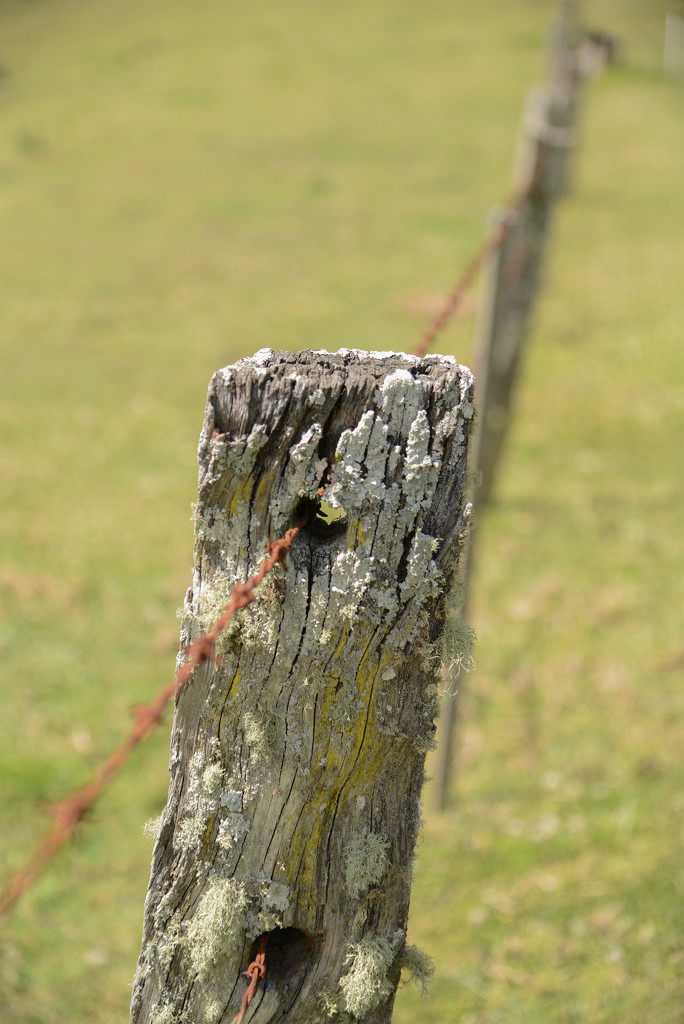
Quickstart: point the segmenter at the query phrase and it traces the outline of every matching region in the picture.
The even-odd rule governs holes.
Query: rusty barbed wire
[[[476,278],[486,261],[502,247],[517,222],[520,213],[526,202],[530,199],[541,179],[546,161],[542,158],[538,162],[528,181],[509,201],[502,209],[502,213],[493,229],[486,237],[480,248],[471,259],[444,303],[412,353],[414,356],[423,357],[446,327],[460,306],[466,293]]]
[[[243,996],[240,1009],[233,1021],[233,1024],[241,1024],[248,1009],[256,993],[259,983],[266,977],[266,951],[269,935],[267,933],[261,936],[259,943],[259,948],[255,958],[244,973],[244,976],[250,979],[250,983]]]
[[[157,694],[153,701],[134,710],[134,726],[124,741],[100,766],[91,781],[71,796],[53,805],[51,812],[53,821],[50,830],[26,862],[11,878],[0,893],[0,918],[8,914],[27,890],[33,885],[49,861],[68,840],[89,809],[94,805],[112,778],[121,768],[135,747],[159,725],[168,702],[182,690],[199,664],[214,657],[214,648],[217,638],[236,612],[252,602],[255,589],[276,564],[284,565],[284,558],[305,521],[300,521],[275,542],[267,541],[267,555],[256,574],[246,581],[236,583],[232,589],[225,610],[208,632],[197,637],[188,649],[186,660],[176,673],[173,682]],[[501,248],[515,225],[521,209],[534,192],[543,171],[544,163],[542,158],[519,194],[504,207],[502,217],[471,260],[444,304],[412,354],[422,357],[445,328],[460,305],[464,295],[486,260]],[[322,494],[322,488],[317,494],[318,499]]]
[[[214,657],[214,645],[219,635],[236,612],[252,602],[254,590],[276,564],[284,564],[284,559],[303,523],[299,522],[274,544],[267,540],[267,556],[256,574],[245,582],[237,582],[231,591],[225,610],[208,632],[197,637],[187,651],[187,659],[176,673],[173,682],[157,694],[153,701],[135,709],[133,727],[124,741],[101,765],[90,782],[75,793],[52,806],[52,827],[27,861],[12,877],[0,893],[0,918],[10,913],[23,894],[30,889],[54,855],[69,839],[84,816],[101,795],[112,778],[121,768],[135,747],[159,725],[168,702],[181,691],[199,664]],[[531,194],[539,178],[538,170],[514,202],[506,207],[504,216],[473,258],[413,353],[422,358],[457,310],[465,293],[485,261],[501,247],[512,230],[520,210]]]
[[[305,522],[300,521],[274,543],[267,539],[267,555],[256,573],[245,582],[237,582],[231,590],[225,610],[209,631],[197,637],[187,649],[185,662],[179,667],[172,682],[159,692],[152,702],[135,709],[133,727],[124,741],[100,766],[91,780],[69,797],[53,805],[51,812],[53,821],[50,830],[23,866],[13,875],[0,894],[0,917],[7,916],[25,892],[30,889],[51,859],[73,834],[78,824],[100,796],[112,778],[121,768],[135,747],[151,733],[160,722],[168,702],[180,693],[192,676],[196,667],[205,661],[213,659],[215,642],[236,611],[248,606],[254,599],[254,590],[277,564],[285,566],[285,557]]]

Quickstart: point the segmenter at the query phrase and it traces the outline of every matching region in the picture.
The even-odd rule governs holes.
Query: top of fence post
[[[261,559],[265,543],[299,522],[301,527],[277,580],[270,575],[250,606],[237,615],[216,645],[217,658],[198,668],[179,694],[172,733],[170,790],[155,849],[131,1013],[134,1023],[229,1022],[251,1001],[249,1023],[273,1021],[306,1024],[332,1016],[376,1024],[388,1023],[402,964],[426,962],[405,944],[412,855],[419,825],[419,798],[438,696],[439,640],[445,618],[446,592],[462,549],[467,513],[464,498],[467,444],[472,418],[472,374],[449,357],[351,351],[286,353],[267,350],[218,372],[212,379],[201,440],[193,584],[186,599],[181,639],[187,644],[216,618],[235,582],[252,574]]]

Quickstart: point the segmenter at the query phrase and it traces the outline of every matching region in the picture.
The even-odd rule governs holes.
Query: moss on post
[[[133,995],[133,1023],[214,1024],[233,1020],[247,984],[241,974],[266,934],[267,973],[249,1010],[249,1023],[388,1022],[402,966],[424,980],[428,968],[405,945],[411,859],[417,834],[425,752],[432,745],[437,695],[435,650],[443,629],[446,593],[456,569],[467,515],[464,504],[466,450],[472,413],[472,375],[446,356],[415,357],[350,351],[282,353],[266,350],[214,375],[199,448],[200,471],[193,584],[186,597],[181,637],[185,644],[217,617],[234,582],[256,571],[267,537],[281,536],[307,510],[310,516],[278,577],[270,577],[254,604],[236,615],[219,643],[221,659],[200,667],[179,696],[172,731],[169,799],[159,827],[146,906],[142,950]]]

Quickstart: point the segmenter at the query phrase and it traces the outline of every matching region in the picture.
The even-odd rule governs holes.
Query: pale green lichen
[[[380,882],[388,866],[388,853],[390,846],[390,841],[388,837],[382,834],[369,832],[352,838],[345,849],[345,876],[347,887],[351,895],[355,897],[370,887]]]
[[[153,1007],[150,1017],[150,1024],[178,1024],[178,1018],[172,1006],[168,1005],[162,1007]]]
[[[216,879],[210,886],[203,896],[188,929],[187,939],[193,966],[202,977],[221,961],[236,955],[241,949],[244,939],[248,898],[244,886],[232,880]]]
[[[425,754],[436,749],[438,745],[435,734],[432,730],[431,732],[415,737],[412,742],[413,747],[418,753]]]
[[[204,788],[208,793],[213,794],[222,786],[224,779],[224,770],[219,764],[213,763],[206,768],[202,776],[202,784]]]
[[[277,592],[274,587],[274,582],[272,578],[262,584],[257,591],[253,602],[239,619],[239,632],[238,637],[241,648],[248,649],[261,648],[272,652],[279,638],[278,631],[280,619],[274,613],[275,606],[278,601]],[[220,650],[220,640],[216,650]]]
[[[221,509],[217,506],[210,506],[200,510],[198,503],[192,503],[191,508],[191,521],[194,525],[196,534],[204,539],[207,544],[223,543],[228,532],[228,517],[225,509]]]
[[[193,849],[199,846],[204,836],[206,825],[206,819],[203,814],[199,813],[181,820],[174,836],[174,847],[182,849]]]
[[[433,557],[434,553],[434,538],[424,533],[420,529],[416,529],[406,562],[406,573],[405,578],[399,586],[402,602],[406,603],[417,598],[423,601],[428,597],[436,597],[443,586],[443,576],[437,568]]]
[[[339,1003],[339,999],[333,995],[328,990],[324,989],[317,995],[317,1004],[319,1011],[323,1016],[324,1020],[334,1020],[334,1024],[351,1024],[353,1018],[345,1011],[340,1009]],[[325,1024],[318,1019],[311,1024]]]
[[[341,684],[335,695],[334,703],[331,709],[330,718],[341,731],[346,731],[349,725],[356,720],[358,715],[365,707],[365,703],[360,697],[358,687],[355,681],[340,681]]]
[[[185,607],[178,612],[178,616],[183,619],[190,619],[200,631],[205,631],[212,626],[225,609],[235,582],[235,575],[219,570],[213,570],[204,582],[204,586],[200,593],[194,594],[192,610]],[[231,626],[236,629],[234,616],[222,636],[224,635]]]
[[[434,975],[435,971],[435,966],[431,957],[416,945],[406,945],[401,955],[399,963],[402,973],[406,972],[408,982],[419,985],[423,996],[427,995],[427,985]]]
[[[278,585],[274,577],[268,577],[255,592],[253,600],[249,607],[238,611],[225,626],[216,641],[215,648],[218,655],[226,655],[239,644],[243,648],[261,648],[272,649],[278,637],[279,617],[276,613],[280,600]],[[203,582],[201,590],[194,594],[192,606],[179,610],[178,614],[186,623],[195,625],[192,631],[207,632],[225,611],[235,584],[240,574],[235,570],[215,569],[208,573]]]
[[[324,990],[318,994],[318,1001],[321,1011],[326,1017],[331,1018],[337,1015],[338,1011],[338,1002],[328,991]]]
[[[277,723],[274,715],[264,709],[257,709],[245,713],[243,717],[243,731],[245,739],[256,759],[264,761],[272,760],[275,754],[274,747],[277,735]]]
[[[475,641],[474,629],[464,622],[460,614],[447,613],[442,644],[442,676],[444,683],[444,695],[453,697],[457,691],[457,681],[461,671],[469,672],[474,666],[473,653]]]
[[[152,970],[152,965],[155,964],[164,972],[168,971],[174,956],[183,944],[184,938],[182,934],[181,923],[177,913],[166,920],[160,928],[158,919],[154,920],[158,928],[153,939],[145,946],[145,972],[149,974]]]
[[[413,881],[414,862],[412,858],[407,864],[402,867],[396,872],[395,879],[395,884],[410,893]]]
[[[465,593],[460,581],[451,592],[445,618],[443,633],[439,641],[435,643],[423,637],[418,639],[415,652],[428,667],[439,661],[441,672],[441,684],[439,688],[428,685],[424,692],[426,709],[434,706],[434,697],[454,697],[457,692],[457,682],[461,672],[470,672],[475,666],[473,655],[476,639],[475,631],[463,620],[462,609]]]
[[[361,941],[350,946],[345,962],[351,964],[348,972],[340,978],[340,987],[344,996],[346,1008],[355,1018],[361,1018],[376,1007],[392,993],[392,986],[388,978],[388,972],[394,959],[394,952],[388,939],[381,937],[365,937]]]
[[[204,1024],[217,1024],[221,1017],[223,1008],[217,1001],[213,1001],[206,1007],[205,1011]]]
[[[160,830],[163,818],[163,812],[156,817],[151,818],[143,824],[142,829],[145,836],[151,840],[156,841]]]
[[[224,849],[228,850],[232,849],[235,843],[241,839],[249,830],[249,822],[244,814],[240,813],[228,813],[222,819],[219,827],[217,843]]]
[[[256,880],[256,884],[250,887],[249,893],[255,905],[255,909],[249,911],[246,918],[247,938],[253,938],[260,934],[281,927],[283,923],[283,917],[289,906],[290,891],[287,885],[273,881],[262,873]]]

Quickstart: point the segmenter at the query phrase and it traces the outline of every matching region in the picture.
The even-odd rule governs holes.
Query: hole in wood
[[[275,928],[265,934],[268,938],[265,955],[266,977],[266,984],[277,984],[299,969],[310,956],[314,946],[313,939],[304,932],[295,927]],[[250,952],[250,962],[254,960],[259,949],[263,934],[255,939]]]
[[[347,513],[343,507],[334,507],[323,498],[303,499],[297,510],[296,519],[304,519],[305,523],[303,528],[305,532],[319,540],[326,540],[331,539],[345,532],[347,527]]]

